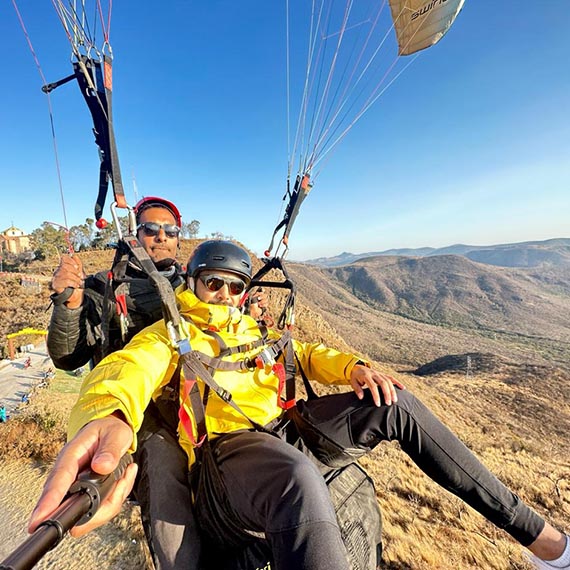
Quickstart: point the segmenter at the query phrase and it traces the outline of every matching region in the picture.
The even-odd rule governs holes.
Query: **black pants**
[[[272,570],[306,569],[311,570],[349,570],[349,562],[327,486],[315,462],[306,455],[285,441],[271,435],[254,431],[244,431],[222,436],[214,441],[212,447],[218,470],[224,486],[223,495],[215,498],[217,503],[227,501],[234,512],[233,521],[240,520],[240,526],[249,531],[264,533],[270,547],[273,559]]]
[[[139,470],[134,494],[141,507],[141,516],[145,533],[156,570],[200,570],[201,543],[194,514],[190,489],[188,482],[188,457],[179,444],[176,437],[165,428],[160,428],[157,424],[146,421],[143,426],[147,431],[139,434],[143,436],[135,457]]]
[[[363,400],[359,400],[353,392],[326,396],[307,402],[313,421],[319,428],[345,447],[356,447],[373,450],[379,442],[396,440],[418,467],[437,483],[460,498],[498,527],[506,531],[524,546],[531,544],[544,527],[545,521],[524,503],[492,474],[475,456],[423,403],[407,390],[398,390],[398,402],[392,405],[376,407],[367,390]]]

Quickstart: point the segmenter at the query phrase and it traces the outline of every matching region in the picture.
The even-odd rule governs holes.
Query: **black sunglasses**
[[[198,277],[210,292],[216,292],[222,289],[224,285],[228,286],[229,291],[232,296],[242,294],[246,287],[246,283],[242,279],[236,278],[228,278],[213,274],[202,274]]]
[[[152,222],[146,222],[138,225],[137,230],[138,231],[142,229],[146,237],[153,237],[158,235],[161,228],[164,230],[165,235],[169,238],[177,238],[180,232],[180,228],[176,225],[172,224],[160,224]]]

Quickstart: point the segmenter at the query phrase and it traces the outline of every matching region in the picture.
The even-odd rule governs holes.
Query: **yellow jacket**
[[[120,410],[135,432],[141,427],[144,411],[151,398],[156,399],[170,380],[177,366],[178,354],[170,342],[164,323],[160,321],[137,334],[125,348],[106,357],[86,377],[81,388],[79,398],[71,412],[68,435],[71,439],[87,422],[110,415],[114,411]],[[193,349],[215,357],[219,352],[218,341],[203,331],[209,329],[217,332],[228,347],[243,345],[260,339],[262,334],[255,320],[232,307],[202,303],[184,284],[177,291],[177,298],[183,319],[183,327]],[[248,417],[262,425],[266,425],[281,414],[282,410],[278,405],[278,379],[270,365],[262,369],[227,371],[216,371],[214,376],[217,383],[232,394],[234,400]],[[348,384],[352,368],[361,359],[351,354],[342,353],[318,343],[311,344],[293,341],[294,349],[308,378],[326,384]],[[250,422],[214,393],[210,392],[206,413],[206,427],[210,437],[251,427]],[[189,463],[193,462],[192,444],[184,429],[179,425],[180,443],[189,455]],[[256,356],[263,348],[258,347],[244,353],[228,356],[225,360],[239,360]],[[181,402],[193,419],[189,401]],[[267,338],[274,339],[279,337],[278,333],[270,330]],[[204,383],[198,379],[200,391],[204,391]],[[184,391],[181,385],[181,400]],[[136,438],[132,450],[136,448]]]

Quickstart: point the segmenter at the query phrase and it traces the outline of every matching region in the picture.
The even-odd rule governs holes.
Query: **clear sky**
[[[291,234],[289,259],[303,259],[400,247],[443,246],[455,243],[491,244],[570,236],[570,13],[567,0],[468,0],[451,30],[438,45],[422,52],[330,155],[305,203]],[[127,199],[134,204],[133,176],[139,195],[161,195],[176,202],[186,220],[199,219],[201,236],[218,231],[236,238],[261,255],[281,214],[288,158],[286,97],[285,0],[170,0],[166,2],[114,2],[111,35],[114,58],[114,122]],[[29,233],[46,220],[64,224],[46,97],[40,90],[41,81],[10,0],[3,0],[0,15],[0,43],[2,66],[0,161],[2,206],[0,210],[0,230],[13,224]],[[68,224],[73,226],[92,216],[98,183],[98,158],[88,110],[75,84],[69,83],[51,94]],[[49,0],[18,0],[18,5],[47,79],[52,82],[71,73],[69,44]],[[291,78],[300,77],[299,58],[291,57]],[[307,42],[295,35],[300,26],[290,32],[295,47]],[[288,0],[296,11],[309,1]],[[393,40],[384,49],[395,52]]]

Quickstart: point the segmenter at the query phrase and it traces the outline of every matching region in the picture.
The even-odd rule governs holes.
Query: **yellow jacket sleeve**
[[[121,412],[136,434],[142,422],[144,411],[154,394],[159,392],[159,388],[168,383],[176,368],[178,354],[171,348],[163,322],[159,322],[138,333],[124,349],[115,352],[104,359],[87,375],[81,387],[79,397],[71,412],[68,428],[68,438],[72,438],[88,422],[107,416],[117,410]],[[131,452],[136,449],[136,437]]]
[[[302,343],[293,339],[293,346],[304,372],[309,379],[325,384],[345,385],[349,383],[352,370],[357,363],[363,364],[369,367],[369,363],[352,354],[340,352],[334,349],[326,347],[321,343]]]

